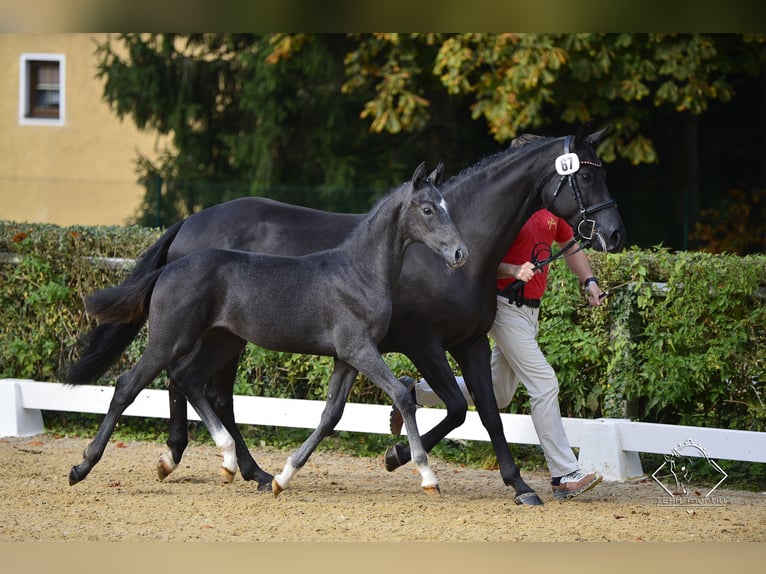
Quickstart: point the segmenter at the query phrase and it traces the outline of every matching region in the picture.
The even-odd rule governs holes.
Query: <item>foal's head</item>
[[[436,186],[440,182],[443,171],[443,164],[439,164],[431,174],[426,175],[425,163],[421,163],[416,169],[410,182],[404,199],[402,222],[406,229],[410,241],[423,243],[432,250],[443,257],[449,267],[456,268],[464,264],[468,255],[468,250],[459,232],[450,217],[445,200]]]

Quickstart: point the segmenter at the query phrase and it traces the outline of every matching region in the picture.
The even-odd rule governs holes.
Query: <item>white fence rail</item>
[[[670,454],[675,448],[690,439],[703,447],[709,458],[766,463],[766,433],[758,432],[633,422],[626,419],[587,419],[564,418],[564,425],[572,447],[579,447],[579,462],[584,471],[600,471],[606,480],[621,480],[644,475],[638,452]],[[44,432],[41,410],[93,413],[106,413],[114,388],[106,386],[84,386],[68,387],[64,384],[15,379],[1,379],[0,384],[0,436],[30,436]],[[325,403],[320,401],[241,396],[234,396],[235,417],[238,423],[299,428],[316,428]],[[390,406],[348,403],[336,430],[388,434]],[[124,415],[161,418],[169,418],[167,390],[143,390]],[[506,441],[510,443],[540,444],[529,415],[501,414]],[[449,434],[447,438],[485,441],[489,438],[476,412],[468,411],[465,423]],[[422,433],[433,427],[446,413],[442,408],[419,408],[417,412],[418,427]],[[200,420],[193,408],[189,408],[189,420]]]

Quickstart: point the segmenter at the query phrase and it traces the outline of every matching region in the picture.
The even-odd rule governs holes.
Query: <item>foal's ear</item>
[[[420,187],[426,173],[426,165],[423,161],[415,170],[411,180],[412,188],[416,189]]]
[[[427,179],[434,185],[437,186],[441,183],[444,171],[444,165],[442,161],[440,161],[436,168],[429,175]]]

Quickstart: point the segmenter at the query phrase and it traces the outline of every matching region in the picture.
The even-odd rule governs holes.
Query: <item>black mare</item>
[[[464,421],[467,405],[459,390],[445,352],[450,352],[460,367],[496,453],[503,481],[514,488],[517,503],[540,504],[539,498],[523,480],[506,443],[491,384],[489,332],[496,309],[495,277],[497,265],[528,217],[543,205],[575,226],[586,220],[596,221],[595,249],[618,251],[624,242],[624,226],[606,188],[605,175],[594,149],[606,130],[593,133],[586,123],[571,142],[583,164],[573,176],[560,176],[553,162],[563,154],[566,138],[542,138],[505,150],[474,165],[441,186],[472,255],[462,272],[445,277],[436,258],[417,245],[408,250],[394,300],[394,310],[388,333],[381,343],[382,352],[401,352],[408,356],[446,405],[447,417],[422,437],[427,451]],[[183,255],[211,245],[270,253],[302,254],[338,244],[362,216],[318,211],[257,198],[241,198],[207,209],[175,224],[146,252],[125,282],[130,282]],[[90,346],[68,377],[77,382],[93,381],[105,372],[142,328],[144,318],[138,317],[131,325],[98,325],[90,334]],[[236,440],[240,472],[245,480],[257,480],[260,488],[269,488],[272,477],[257,466],[235,427],[231,395],[238,361],[234,359],[214,375],[208,395]],[[186,403],[170,386],[171,406],[169,452],[162,454],[158,468],[161,479],[176,467],[188,442]],[[407,449],[398,445],[389,452],[387,467],[391,470],[408,460]]]
[[[467,260],[467,249],[441,195],[420,164],[411,181],[380,200],[339,247],[299,257],[269,255],[222,249],[205,249],[183,257],[140,280],[101,291],[86,299],[86,310],[103,323],[120,323],[148,313],[148,339],[146,348],[135,366],[119,377],[109,409],[93,441],[84,450],[82,463],[70,469],[70,485],[83,480],[102,456],[119,416],[163,369],[192,404],[224,454],[223,467],[233,475],[237,468],[234,441],[205,397],[204,385],[215,371],[239,355],[248,341],[271,350],[335,357],[335,368],[329,384],[328,398],[346,397],[357,372],[361,372],[388,394],[405,415],[409,438],[425,492],[438,492],[438,481],[432,472],[416,426],[414,401],[382,359],[378,346],[388,330],[392,309],[392,295],[409,245],[421,244],[443,262],[439,271],[445,279]],[[273,479],[274,494],[285,488],[296,470],[302,467],[321,439],[332,431],[343,411],[345,401],[329,400],[316,431],[288,458],[283,472]]]

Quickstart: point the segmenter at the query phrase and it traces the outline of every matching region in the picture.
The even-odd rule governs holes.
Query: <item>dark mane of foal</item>
[[[399,211],[403,205],[401,198],[393,196],[400,196],[405,193],[407,186],[412,185],[411,182],[407,182],[385,193],[382,197],[378,199],[360,221],[356,224],[348,235],[339,245],[339,247],[355,241],[355,237],[368,231],[371,221],[377,217],[384,207],[388,205],[389,200],[395,202],[396,206],[396,211]],[[392,211],[393,204],[387,208]]]

